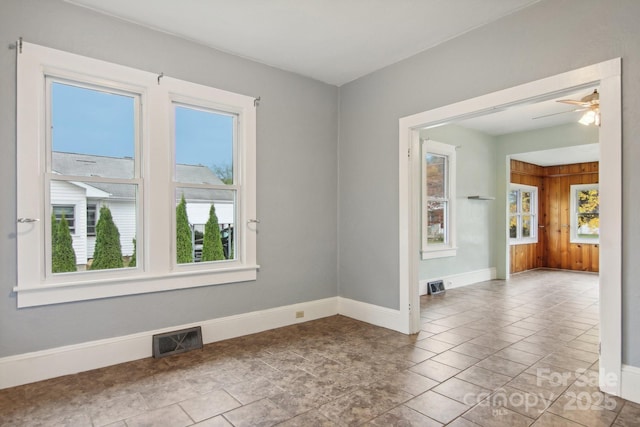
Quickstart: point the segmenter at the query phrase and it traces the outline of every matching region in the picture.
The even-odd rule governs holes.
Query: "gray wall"
[[[495,196],[496,186],[495,137],[481,132],[454,125],[447,125],[420,131],[421,137],[456,146],[456,204],[456,243],[458,248],[456,256],[420,261],[420,279],[437,279],[446,276],[490,268],[495,266],[495,257],[493,251],[495,236],[494,230],[496,206],[496,201],[468,200],[469,195]]]
[[[164,34],[110,18],[57,0],[1,0],[0,12],[0,169],[2,184],[0,192],[0,357],[193,322],[273,307],[336,296],[337,286],[336,242],[338,91],[335,87],[229,55]],[[16,226],[15,51],[7,47],[21,36],[27,41],[166,75],[262,98],[257,119],[257,171],[258,189],[257,210],[260,221],[257,254],[261,268],[256,282],[225,285],[17,310],[12,288],[16,285]]]
[[[339,295],[391,308],[399,308],[398,267],[398,242],[393,233],[398,227],[398,118],[614,58],[623,57],[623,225],[623,362],[640,367],[640,335],[632,333],[640,324],[640,283],[636,279],[640,274],[640,253],[635,247],[640,239],[640,223],[633,220],[640,208],[637,183],[640,179],[640,170],[634,165],[640,157],[640,122],[637,117],[640,106],[640,28],[636,22],[640,12],[640,3],[636,0],[545,0],[531,7],[341,87],[340,98],[339,187]],[[389,236],[373,233],[382,223]]]

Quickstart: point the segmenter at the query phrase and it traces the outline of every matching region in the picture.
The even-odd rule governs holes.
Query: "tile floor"
[[[422,333],[407,336],[341,316],[336,316],[205,346],[204,350],[157,360],[147,359],[0,391],[0,425],[5,426],[233,426],[442,426],[466,427],[473,426],[640,426],[640,405],[599,393],[595,384],[598,366],[598,344],[597,275],[539,270],[515,275],[509,282],[492,281],[448,291],[442,295],[421,297]]]

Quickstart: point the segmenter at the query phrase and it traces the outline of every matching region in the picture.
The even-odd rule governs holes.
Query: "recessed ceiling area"
[[[70,3],[178,36],[223,51],[339,86],[404,59],[534,4],[540,0],[347,0],[108,0],[64,0]]]
[[[551,166],[580,163],[585,163],[599,161],[599,154],[600,144],[588,144],[576,146],[566,147],[527,153],[523,153],[509,156],[513,159],[545,167]]]
[[[572,90],[538,100],[518,104],[502,109],[498,108],[490,113],[452,122],[451,124],[481,132],[488,135],[497,136],[531,131],[574,123],[577,123],[584,111],[581,107],[558,102],[558,100],[574,99],[579,100],[599,88],[595,85],[582,87],[576,90]],[[600,161],[599,144],[590,143],[582,145],[511,155],[512,159],[534,164],[545,167],[550,166]],[[591,124],[591,128],[597,131],[598,127]]]
[[[558,102],[558,100],[574,99],[578,100],[594,91],[598,86],[588,86],[575,90],[566,92],[548,99],[515,105],[503,110],[498,110],[490,114],[482,115],[457,122],[457,125],[495,136],[556,126],[564,124],[578,122],[584,112],[582,108]]]

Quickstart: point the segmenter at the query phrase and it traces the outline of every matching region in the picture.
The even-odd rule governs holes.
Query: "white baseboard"
[[[401,332],[406,328],[404,326],[408,320],[402,317],[400,311],[341,297],[338,297],[338,313],[342,315],[369,323],[378,326]]]
[[[0,389],[29,383],[140,359],[152,356],[152,335],[195,326],[201,326],[203,338],[205,344],[326,317],[338,314],[338,297],[330,298],[231,316],[195,323],[108,339],[94,341],[8,357],[0,358]],[[304,311],[304,318],[295,318],[296,311]]]
[[[640,404],[640,368],[622,364],[621,381],[621,397],[623,398]]]
[[[469,285],[485,281],[496,279],[496,268],[493,267],[485,269],[477,270],[468,272],[451,275],[420,280],[419,285],[419,289],[420,295],[426,295],[428,291],[427,283],[432,281],[443,280],[446,289],[452,289]]]

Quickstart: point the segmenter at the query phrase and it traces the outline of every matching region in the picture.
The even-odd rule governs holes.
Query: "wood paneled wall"
[[[538,244],[514,245],[510,247],[510,271],[513,273],[541,267],[597,272],[599,268],[599,244],[570,244],[570,185],[598,183],[598,162],[582,163],[558,166],[543,167],[511,159],[511,182],[535,186],[539,188],[539,229]]]

